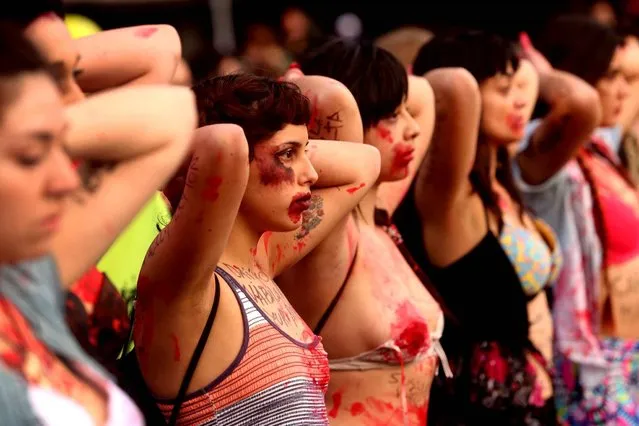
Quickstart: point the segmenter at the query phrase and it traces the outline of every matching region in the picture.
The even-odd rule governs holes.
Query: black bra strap
[[[314,329],[314,334],[319,336],[330,316],[334,310],[338,302],[341,297],[354,268],[356,262],[359,246],[357,246],[355,252],[353,259],[345,278],[340,287],[338,291],[332,300],[324,313],[321,317]]]
[[[215,275],[215,294],[213,304],[208,318],[192,356],[186,371],[173,407],[170,419],[168,425],[173,426],[176,424],[178,416],[188,388],[192,379],[194,373],[207,342],[218,310],[220,298],[220,283],[217,275]]]

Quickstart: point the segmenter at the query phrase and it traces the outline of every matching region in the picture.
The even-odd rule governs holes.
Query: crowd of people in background
[[[442,32],[404,26],[373,41],[323,36],[304,12],[290,8],[282,17],[283,38],[266,26],[252,27],[242,56],[212,56],[192,65],[183,59],[179,34],[171,26],[158,24],[105,30],[65,14],[60,0],[25,0],[0,17],[0,421],[4,425],[504,425],[639,425],[639,27],[618,24],[598,1],[591,13],[555,16],[533,40],[523,31],[515,41],[485,30],[459,29]]]

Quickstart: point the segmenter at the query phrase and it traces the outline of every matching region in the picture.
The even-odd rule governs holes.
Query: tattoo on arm
[[[323,198],[317,195],[313,195],[311,198],[311,204],[308,210],[303,213],[302,225],[301,228],[295,236],[295,239],[299,240],[305,237],[309,234],[311,230],[317,227],[321,223],[322,217],[324,216],[323,203]]]
[[[316,139],[326,139],[339,140],[339,129],[343,127],[343,121],[340,116],[340,112],[339,110],[331,114],[324,117],[320,117],[314,107],[313,113],[307,129],[310,137]]]

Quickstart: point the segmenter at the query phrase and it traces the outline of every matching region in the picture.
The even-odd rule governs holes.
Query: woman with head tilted
[[[430,385],[437,367],[436,349],[443,326],[443,317],[438,306],[386,231],[388,213],[375,208],[383,207],[392,213],[398,201],[378,198],[380,185],[410,178],[425,150],[432,130],[433,107],[432,94],[426,81],[409,81],[401,64],[389,53],[374,46],[337,40],[320,47],[301,61],[301,68],[306,74],[322,75],[338,80],[350,90],[362,117],[349,117],[339,108],[317,115],[309,131],[322,138],[338,138],[373,146],[381,153],[381,173],[375,182],[359,182],[346,190],[350,197],[363,197],[325,240],[300,262],[278,277],[277,282],[298,312],[322,339],[329,356],[331,375],[326,401],[331,424],[351,425],[380,423],[420,425],[424,423]],[[342,125],[354,127],[355,132],[349,135],[343,133]]]
[[[535,74],[529,61],[519,61],[512,44],[496,36],[480,32],[469,32],[450,36],[436,37],[421,49],[414,63],[414,72],[430,81],[437,99],[436,134],[429,152],[408,194],[394,216],[416,261],[425,268],[452,315],[444,337],[444,347],[452,362],[456,374],[452,393],[449,386],[437,387],[431,400],[431,423],[436,424],[555,424],[549,364],[552,356],[552,323],[545,290],[551,285],[560,267],[559,247],[550,228],[525,212],[513,183],[510,167],[511,152],[521,138],[532,111],[537,90]],[[576,91],[579,85],[566,81]],[[563,82],[564,76],[553,76]]]
[[[206,423],[267,425],[280,424],[293,425],[328,424],[324,398],[329,375],[326,355],[319,340],[291,306],[272,279],[284,268],[298,261],[323,240],[362,197],[348,190],[356,185],[370,186],[379,173],[379,154],[369,146],[331,141],[310,141],[306,125],[318,114],[326,114],[326,105],[352,115],[342,107],[346,90],[332,81],[302,78],[298,84],[307,84],[322,99],[311,112],[310,102],[294,84],[248,75],[231,75],[203,81],[195,86],[201,128],[197,130],[194,150],[180,202],[174,217],[149,250],[140,276],[134,332],[137,358],[146,383],[165,418],[187,425]],[[306,282],[299,280],[297,286],[304,287]]]
[[[177,168],[188,147],[195,122],[193,96],[187,89],[152,86],[136,89],[122,89],[100,95],[65,109],[54,76],[32,46],[19,35],[19,30],[2,23],[0,29],[0,169],[0,340],[0,410],[3,424],[37,425],[46,424],[109,425],[141,425],[141,416],[130,400],[114,385],[107,373],[84,352],[73,337],[64,320],[64,282],[80,275],[93,264],[154,192]],[[87,187],[80,187],[80,180],[71,166],[72,159],[107,163],[111,166]]]
[[[628,87],[622,71],[624,49],[613,31],[587,18],[569,16],[558,18],[550,23],[538,43],[539,53],[530,44],[527,50],[545,55],[554,68],[571,72],[586,81],[598,95],[598,105],[592,109],[598,111],[600,120],[581,128],[584,133],[577,138],[558,139],[548,126],[554,119],[552,112],[541,120],[532,123],[517,162],[521,177],[519,181],[526,204],[555,228],[566,251],[565,264],[554,293],[554,312],[557,348],[557,402],[561,418],[572,424],[637,424],[639,328],[637,320],[639,301],[639,193],[621,166],[617,153],[619,132],[612,132],[619,122]],[[555,140],[556,145],[570,147],[570,161],[540,177],[537,163],[529,155],[543,139]],[[568,116],[565,122],[574,124],[574,117]]]

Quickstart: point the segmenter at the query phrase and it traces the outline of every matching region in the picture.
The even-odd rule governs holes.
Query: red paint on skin
[[[255,157],[260,176],[260,183],[267,186],[278,186],[285,183],[289,183],[290,184],[294,182],[294,173],[291,167],[287,167],[281,163],[279,159],[275,156],[276,152],[270,152],[265,149],[256,148]]]
[[[219,195],[219,188],[222,183],[223,179],[218,176],[212,176],[206,179],[206,185],[201,194],[201,197],[205,200],[210,202],[214,202],[218,199]]]
[[[254,257],[257,255],[257,248],[251,248],[252,249],[249,249],[250,254],[253,258]]]
[[[392,144],[394,143],[390,130],[384,127],[380,126],[379,125],[376,129],[378,136],[384,140]]]
[[[202,224],[204,220],[204,212],[202,211],[201,210],[196,218],[195,223],[198,224]]]
[[[179,345],[179,341],[176,335],[172,333],[170,336],[172,341],[174,353],[174,361],[178,362],[181,358],[181,355]]]
[[[300,252],[305,248],[306,244],[302,240],[298,240],[293,246],[293,249],[296,251]]]
[[[150,37],[158,31],[158,29],[154,27],[144,27],[136,30],[135,30],[134,34],[136,37],[146,39]]]
[[[265,252],[268,256],[268,252],[269,242],[272,235],[272,231],[268,231],[264,233],[262,237],[263,239]]]
[[[361,183],[359,186],[346,189],[346,192],[350,193],[348,194],[353,194],[355,193],[366,186],[365,183]]]
[[[315,129],[317,126],[317,122],[319,118],[319,112],[317,104],[317,95],[313,95],[311,99],[311,113],[309,123],[307,127],[307,128],[311,129]],[[306,96],[310,97],[310,93]]]
[[[272,269],[276,269],[276,266],[283,260],[284,256],[282,248],[278,243],[276,246],[276,258],[273,262],[272,267]]]
[[[401,171],[407,172],[408,165],[412,162],[413,158],[414,147],[410,145],[401,143],[402,144],[396,144],[393,148],[393,159],[391,167],[391,173],[397,173]]]
[[[336,390],[332,395],[332,399],[333,405],[332,409],[328,412],[328,416],[331,418],[336,418],[338,414],[342,401],[342,393],[344,393],[340,390]]]
[[[413,304],[408,301],[404,301],[396,308],[395,313],[396,318],[391,327],[391,333],[398,347],[413,357],[427,350],[429,346],[430,338],[427,325]],[[399,361],[404,362],[401,358]]]
[[[363,404],[359,402],[355,402],[357,403],[352,404],[350,408],[350,412],[352,416],[358,416],[364,413],[365,413],[366,410]]]
[[[289,217],[293,223],[298,223],[301,219],[304,212],[310,207],[311,201],[310,202],[311,196],[310,192],[308,193],[299,193],[294,196],[289,206],[288,213]]]

